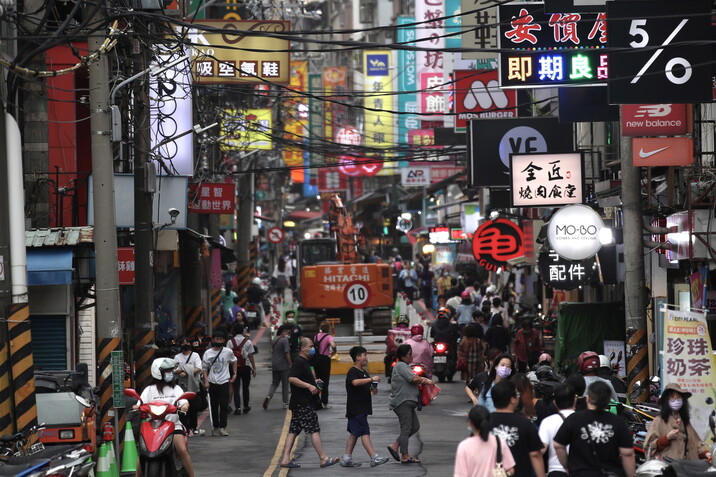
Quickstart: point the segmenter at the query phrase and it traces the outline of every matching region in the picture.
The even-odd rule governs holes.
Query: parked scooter
[[[433,342],[433,373],[442,384],[445,380],[452,383],[455,372],[456,363],[449,345],[443,342]]]
[[[64,445],[49,447],[30,455],[12,456],[0,465],[0,476],[33,477],[67,477],[71,476],[82,477],[88,476],[94,467],[91,458],[92,454],[81,445]]]
[[[184,392],[173,405],[162,401],[155,401],[147,403],[142,402],[139,394],[133,389],[125,389],[123,394],[138,401],[140,413],[143,418],[149,418],[140,424],[138,445],[139,457],[139,464],[142,470],[143,477],[178,477],[186,475],[180,459],[176,454],[173,443],[175,427],[174,422],[165,419],[168,415],[178,413],[176,402],[185,399],[192,400],[197,394],[193,392]],[[186,438],[186,436],[179,436],[179,438]]]

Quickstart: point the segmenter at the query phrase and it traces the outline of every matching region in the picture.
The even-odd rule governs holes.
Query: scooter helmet
[[[410,322],[409,317],[408,319],[407,315],[400,315],[396,320],[396,326],[405,325],[403,326],[408,326]]]
[[[596,352],[590,351],[585,351],[578,356],[577,361],[577,366],[579,371],[583,374],[592,371],[599,369],[600,363],[599,357]]]
[[[466,291],[463,291],[461,294],[461,298],[464,299],[470,298],[470,292]]]
[[[252,281],[252,284],[257,285],[261,285],[261,279],[258,277],[254,277]]]
[[[436,316],[437,319],[446,318],[446,319],[450,319],[451,315],[451,313],[449,309],[445,307],[442,307],[438,309]]]
[[[650,460],[639,466],[636,470],[636,475],[640,477],[655,477],[662,476],[665,468],[669,466],[669,463],[659,460],[653,459],[655,460]]]
[[[550,354],[548,353],[543,353],[539,356],[538,361],[539,364],[544,364],[546,361],[551,366],[553,362],[553,360]]]
[[[604,355],[599,355],[599,358],[600,368],[611,368],[611,363],[608,357]]]
[[[420,324],[415,324],[410,328],[411,334],[412,336],[419,335],[423,335],[424,333],[424,327]]]
[[[173,370],[177,368],[178,364],[174,359],[168,358],[157,358],[152,362],[151,369],[151,373],[152,377],[158,380],[162,380],[162,373],[165,371]]]

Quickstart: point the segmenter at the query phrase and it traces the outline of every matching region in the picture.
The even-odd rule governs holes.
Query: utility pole
[[[119,304],[117,255],[117,237],[115,207],[113,154],[110,139],[111,127],[109,101],[110,95],[108,61],[106,55],[101,50],[105,37],[98,35],[89,35],[88,46],[91,52],[100,52],[96,60],[88,65],[92,164],[93,177],[94,239],[96,270],[95,295],[95,316],[97,335],[97,380],[100,398],[99,413],[102,425],[112,419],[113,398],[112,389],[112,353],[122,352],[122,326]],[[92,24],[103,24],[106,18],[104,9],[97,9],[91,20]],[[94,8],[88,6],[85,12],[89,14]]]
[[[238,196],[240,200],[238,204],[237,227],[237,242],[236,244],[237,266],[236,274],[237,278],[237,293],[241,296],[245,296],[244,292],[248,286],[251,279],[251,272],[254,266],[251,262],[250,253],[254,215],[254,171],[241,174],[238,179]],[[245,159],[248,162],[244,169],[253,169],[252,165],[256,159]]]
[[[154,166],[150,159],[150,124],[149,77],[145,74],[134,82],[134,155],[133,159],[134,177],[135,290],[134,357],[136,373],[136,389],[142,389],[151,383],[150,365],[154,357],[153,296],[154,289],[153,276],[153,227],[152,216],[155,181]],[[148,67],[150,50],[136,38],[134,46],[135,71],[143,71]],[[135,31],[139,38],[150,38],[150,31]]]
[[[621,155],[623,224],[624,236],[624,262],[628,264],[625,270],[625,282],[624,286],[627,342],[627,385],[630,393],[636,381],[644,381],[648,376],[648,347],[646,329],[646,300],[644,270],[643,235],[643,219],[641,209],[641,179],[640,168],[632,165],[632,138],[622,137],[620,147]],[[637,400],[641,402],[646,398],[647,389]]]
[[[11,379],[9,361],[9,350],[7,330],[7,309],[11,302],[10,244],[9,227],[9,188],[7,182],[4,187],[0,187],[0,320],[4,320],[0,324],[0,389],[9,389]],[[4,95],[0,88],[0,140],[0,177],[8,178],[8,160],[6,147]],[[12,401],[9,395],[0,399],[0,434],[7,434],[15,432],[13,425],[14,419],[12,409]]]

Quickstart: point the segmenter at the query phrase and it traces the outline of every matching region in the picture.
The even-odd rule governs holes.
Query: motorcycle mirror
[[[638,380],[639,381],[634,382],[633,387],[634,390],[641,388],[642,382]]]
[[[126,389],[124,389],[124,395],[128,397],[131,397],[138,400],[139,401],[141,401],[141,397],[140,396],[134,389],[128,388]]]
[[[84,407],[86,408],[90,408],[92,406],[91,404],[88,400],[83,397],[79,395],[74,395],[75,399]]]

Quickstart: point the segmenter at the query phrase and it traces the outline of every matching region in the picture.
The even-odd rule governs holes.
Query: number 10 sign
[[[369,301],[371,294],[369,284],[363,281],[353,281],[346,284],[344,291],[344,297],[346,306],[353,308],[364,308]]]
[[[653,1],[607,2],[608,38],[610,78],[608,91],[610,104],[674,103],[711,102],[711,42],[710,26],[711,0],[682,0],[676,1]]]

